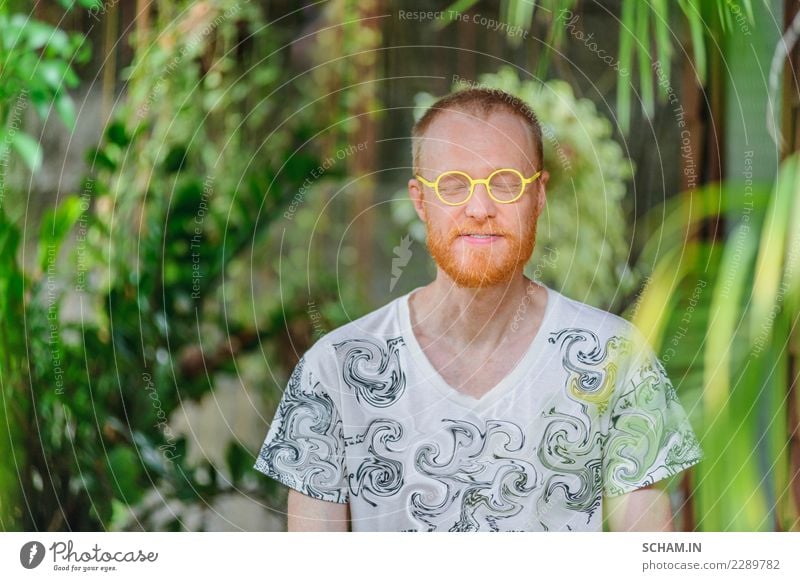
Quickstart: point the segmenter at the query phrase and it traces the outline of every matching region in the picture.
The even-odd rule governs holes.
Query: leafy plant
[[[69,33],[19,13],[10,14],[8,3],[0,5],[0,151],[0,297],[0,387],[3,425],[7,427],[0,438],[0,456],[9,460],[0,465],[0,529],[18,529],[35,508],[29,502],[29,498],[20,494],[20,488],[42,489],[45,477],[53,475],[43,470],[39,458],[25,443],[31,443],[41,427],[31,415],[39,402],[38,395],[48,402],[44,407],[56,413],[64,411],[53,404],[54,391],[49,383],[41,384],[39,372],[64,356],[59,331],[51,328],[49,316],[59,313],[55,288],[46,287],[53,282],[46,274],[77,214],[75,201],[67,201],[46,215],[42,225],[39,247],[39,271],[26,273],[18,261],[21,237],[19,227],[8,216],[6,205],[10,187],[7,178],[12,159],[19,157],[30,171],[36,171],[43,161],[38,141],[23,130],[24,113],[31,103],[39,117],[46,118],[52,107],[69,129],[75,125],[74,105],[66,89],[77,85],[77,77],[71,65],[86,61],[91,55],[83,35]],[[30,341],[26,333],[26,322],[36,320],[46,323]],[[42,358],[31,357],[32,350]],[[64,434],[55,434],[62,441]]]
[[[41,148],[36,140],[16,127],[21,120],[11,118],[30,103],[42,119],[47,118],[51,107],[70,130],[75,127],[75,107],[66,89],[77,87],[78,78],[73,69],[73,63],[85,63],[90,56],[90,48],[83,35],[62,30],[19,13],[8,15],[6,6],[0,6],[0,77],[0,159],[6,159],[8,147],[13,148],[32,172],[41,167],[42,159]],[[13,127],[8,126],[13,119]]]
[[[800,511],[791,494],[793,479],[788,451],[791,431],[787,423],[791,395],[787,347],[800,310],[800,285],[798,281],[798,257],[800,253],[800,205],[797,190],[800,154],[795,153],[782,162],[774,187],[755,185],[749,189],[734,181],[711,185],[684,193],[651,211],[649,221],[662,224],[647,242],[638,267],[648,272],[648,281],[632,314],[635,324],[646,331],[672,377],[682,379],[676,383],[681,399],[690,411],[707,458],[695,468],[696,525],[699,530],[720,531],[795,530],[800,522]],[[729,221],[728,231],[719,241],[699,242],[695,236],[704,223],[725,215]]]
[[[148,488],[157,489],[163,506],[165,497],[202,505],[235,486],[274,503],[273,486],[245,470],[242,445],[232,440],[220,467],[210,459],[188,463],[187,441],[173,430],[172,420],[182,404],[199,400],[214,388],[214,373],[236,370],[236,357],[272,341],[283,344],[287,319],[307,320],[306,301],[298,293],[290,306],[258,301],[258,325],[247,320],[241,308],[230,318],[223,283],[249,289],[247,272],[240,269],[264,242],[264,236],[312,169],[320,165],[315,153],[300,148],[316,130],[312,115],[293,115],[303,96],[279,101],[265,97],[277,90],[287,54],[278,49],[282,41],[265,23],[259,6],[226,0],[207,5],[208,10],[184,10],[191,2],[161,4],[156,28],[127,72],[129,97],[117,110],[98,147],[89,152],[90,171],[80,189],[44,219],[39,245],[40,271],[28,276],[15,263],[20,231],[2,215],[0,238],[3,254],[0,288],[2,294],[4,419],[13,420],[11,438],[0,443],[15,461],[0,472],[2,527],[29,530],[91,530],[123,525],[133,509],[146,500]],[[81,318],[71,321],[61,307],[64,298],[79,301]],[[74,232],[77,241],[68,262],[60,254],[61,241]],[[179,514],[164,526],[175,530],[183,526]],[[53,86],[52,99],[63,97],[63,86]],[[294,365],[292,360],[277,359],[272,365]],[[28,352],[29,358],[17,360],[9,354]],[[269,140],[263,138],[276,127],[282,128]],[[129,526],[150,526],[146,518]],[[284,98],[297,89],[282,88]]]
[[[659,62],[666,78],[670,78],[670,65],[675,45],[682,40],[675,33],[674,5],[666,0],[622,0],[620,4],[617,94],[617,114],[620,130],[624,133],[629,133],[632,108],[632,98],[635,88],[628,77],[637,64],[641,107],[649,119],[653,115],[656,97],[653,68],[654,63]],[[577,0],[544,0],[537,2],[526,0],[504,0],[501,4],[500,17],[510,30],[530,29],[538,18],[546,28],[547,33],[536,74],[537,78],[544,78],[552,57],[562,48],[565,37],[564,22],[559,20],[563,14],[577,10],[580,4]],[[678,0],[677,6],[691,41],[694,68],[699,82],[703,84],[707,81],[709,47],[714,46],[720,36],[729,32],[733,26],[734,15],[727,3],[714,0]],[[477,4],[480,0],[457,0],[446,10],[461,14]],[[741,0],[741,9],[753,23],[752,0]],[[667,85],[658,83],[659,97],[662,103],[669,97]],[[508,42],[513,46],[518,46],[523,36],[509,33]]]

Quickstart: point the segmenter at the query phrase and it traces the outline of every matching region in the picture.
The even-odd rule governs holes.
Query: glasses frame
[[[538,178],[542,174],[542,170],[537,171],[532,177],[525,178],[522,173],[514,168],[503,168],[493,171],[487,178],[481,179],[475,179],[465,172],[458,170],[451,170],[443,172],[432,182],[419,175],[414,176],[425,185],[433,188],[437,196],[444,204],[452,206],[458,206],[466,204],[471,198],[474,193],[476,184],[484,184],[490,197],[496,202],[502,204],[507,204],[516,202],[522,195],[525,191],[527,186]],[[496,174],[505,171],[511,171],[518,175],[523,184],[518,195],[511,200],[500,200],[494,197],[491,191],[490,181]],[[462,175],[470,181],[470,190],[467,196],[463,201],[455,203],[446,201],[441,195],[439,191],[439,182],[445,175],[456,174]]]

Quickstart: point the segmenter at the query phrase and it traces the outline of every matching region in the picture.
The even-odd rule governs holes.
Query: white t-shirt
[[[625,319],[571,299],[546,286],[548,298],[542,325],[523,358],[501,382],[478,400],[449,386],[428,360],[411,330],[407,294],[323,336],[306,352],[293,371],[254,467],[285,485],[318,499],[350,504],[352,531],[602,531],[602,496],[618,496],[689,468],[704,455],[667,375],[643,335]]]

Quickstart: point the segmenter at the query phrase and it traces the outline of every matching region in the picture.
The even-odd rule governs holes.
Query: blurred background
[[[285,530],[286,488],[251,469],[289,375],[300,356],[322,335],[433,279],[435,268],[404,186],[411,175],[409,128],[433,100],[459,88],[478,84],[504,89],[527,99],[543,125],[546,166],[552,177],[528,274],[575,299],[634,320],[655,347],[701,440],[707,459],[669,481],[678,531],[800,531],[800,331],[797,327],[800,298],[800,92],[798,86],[800,2],[789,0],[479,0],[435,1],[98,0],[0,1],[0,530],[53,531],[126,530]]]

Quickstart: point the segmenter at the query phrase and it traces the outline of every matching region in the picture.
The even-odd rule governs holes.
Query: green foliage
[[[295,362],[280,349],[287,342],[286,329],[309,326],[305,288],[298,278],[281,287],[291,301],[280,303],[278,294],[251,296],[253,256],[271,261],[266,235],[311,172],[321,164],[317,154],[302,145],[321,130],[298,87],[281,85],[287,54],[277,49],[290,40],[266,25],[258,5],[227,0],[214,3],[207,13],[184,10],[190,2],[162,3],[152,35],[127,71],[128,94],[97,146],[87,153],[90,170],[78,195],[64,200],[43,219],[37,253],[39,270],[27,276],[16,262],[20,230],[0,213],[0,288],[3,409],[13,431],[0,439],[0,453],[18,459],[19,473],[7,462],[0,471],[0,527],[27,530],[95,530],[113,526],[153,526],[148,488],[158,491],[158,498],[203,506],[234,486],[277,507],[276,487],[252,473],[253,452],[231,441],[219,466],[208,458],[189,462],[185,437],[173,431],[172,422],[181,406],[200,400],[213,390],[216,372],[236,371],[236,357],[262,348],[276,354],[274,376]],[[63,97],[69,73],[56,79],[54,66],[42,78],[42,90],[53,102]],[[61,306],[66,296],[80,303],[80,320],[71,320]],[[61,242],[73,233],[77,239],[69,258],[60,251]],[[25,34],[34,39],[45,30],[34,27]],[[164,527],[181,529],[179,515]],[[141,517],[138,523],[126,520],[133,512]],[[11,358],[10,354],[27,353],[28,359]],[[297,348],[311,337],[300,335]],[[27,502],[21,505],[20,486]],[[279,90],[282,99],[269,98]]]
[[[734,181],[710,185],[683,194],[650,212],[649,221],[663,224],[647,242],[639,262],[648,275],[648,282],[634,311],[634,322],[647,332],[652,343],[656,346],[671,377],[683,379],[675,384],[696,428],[707,458],[694,469],[697,529],[707,531],[749,531],[789,529],[800,515],[790,499],[791,478],[788,451],[787,347],[800,305],[800,286],[797,272],[799,199],[797,195],[799,157],[796,153],[782,163],[774,188],[757,184],[747,188]],[[728,231],[721,239],[706,243],[692,241],[703,224],[724,215],[730,220]]]
[[[24,277],[17,264],[16,258],[20,237],[18,229],[8,222],[4,211],[0,206],[0,392],[3,396],[0,419],[7,428],[0,435],[0,456],[6,459],[0,466],[0,530],[15,530],[21,513],[18,509],[19,495],[18,475],[15,467],[26,462],[20,445],[21,429],[20,421],[26,413],[24,393],[11,398],[11,390],[24,390],[24,371],[18,358],[11,355],[24,350],[24,337],[22,333],[12,331],[12,322],[21,320],[23,299]]]
[[[31,171],[35,171],[41,166],[42,156],[38,141],[16,129],[21,119],[13,119],[31,102],[40,117],[46,118],[52,106],[67,127],[73,130],[75,123],[75,105],[66,90],[77,86],[78,78],[72,67],[74,63],[85,63],[90,56],[90,48],[83,35],[70,33],[33,19],[24,14],[7,15],[5,8],[0,8],[0,62],[4,63],[0,69],[0,158],[4,158],[8,147],[12,147],[21,157]]]
[[[327,117],[320,116],[320,87],[368,86],[346,58],[285,84],[287,32],[268,24],[256,3],[221,0],[207,3],[208,12],[187,10],[193,2],[161,0],[149,38],[144,36],[125,75],[127,94],[96,148],[87,153],[91,169],[78,196],[63,200],[43,218],[31,272],[19,266],[20,228],[4,212],[5,183],[0,181],[0,413],[6,427],[0,439],[0,485],[0,529],[91,530],[106,528],[184,529],[183,513],[159,520],[165,506],[202,507],[234,488],[277,509],[285,499],[285,487],[252,473],[253,451],[226,433],[221,460],[190,457],[190,442],[173,427],[183,408],[215,397],[220,374],[238,374],[250,359],[270,374],[249,382],[282,385],[295,358],[321,333],[370,310],[332,266],[355,266],[358,259],[338,199],[346,165],[339,162],[319,173],[322,160],[354,140],[359,123],[351,113],[360,93],[330,90]],[[650,282],[635,310],[635,321],[661,349],[670,376],[686,378],[676,383],[710,460],[697,467],[699,527],[704,530],[761,530],[771,527],[766,514],[785,524],[797,520],[797,507],[780,502],[790,478],[785,448],[786,341],[800,305],[795,257],[800,253],[800,204],[796,203],[797,159],[785,163],[775,192],[756,187],[750,221],[738,220],[724,242],[686,244],[705,219],[742,209],[741,188],[724,184],[685,194],[650,216],[662,226],[647,243],[635,271],[647,274]],[[632,289],[622,203],[633,167],[612,138],[613,127],[588,100],[576,98],[566,83],[522,80],[507,66],[479,82],[517,94],[531,104],[545,127],[545,160],[551,175],[537,246],[527,272],[571,296],[601,306]],[[42,164],[40,145],[18,127],[23,108],[32,103],[40,116],[54,110],[70,129],[76,118],[67,90],[78,83],[72,65],[89,57],[85,38],[0,10],[0,160],[13,151],[32,171]],[[622,2],[620,62],[648,77],[652,60],[660,60],[668,74],[671,53],[668,2]],[[700,0],[682,0],[700,78],[708,69],[703,21],[730,28],[731,12]],[[355,3],[345,3],[341,52],[355,59],[376,58],[362,48],[378,41],[357,25]],[[536,3],[503,2],[500,14],[517,26],[576,5],[574,0]],[[397,203],[396,221],[422,241],[425,233],[409,203]],[[630,113],[631,84],[621,83],[617,100],[623,128]],[[656,94],[651,78],[640,78],[645,111],[651,111]],[[691,321],[686,324],[687,300],[700,280],[707,283],[695,304]],[[99,0],[58,0],[65,7],[101,8]],[[80,302],[80,319],[70,319],[62,306],[67,298]],[[563,25],[547,29],[553,47],[564,40]],[[280,390],[264,388],[266,417]],[[69,261],[61,246],[73,234],[77,240]],[[419,93],[417,115],[435,98]],[[460,0],[451,8],[464,11],[477,2]],[[778,297],[784,306],[770,322]]]
[[[213,373],[234,368],[231,355],[216,357],[218,328],[228,333],[218,341],[244,342],[243,349],[253,349],[275,332],[270,323],[258,329],[246,320],[229,317],[221,285],[227,278],[227,294],[238,285],[231,266],[251,254],[298,187],[298,180],[317,163],[307,156],[290,157],[282,168],[278,164],[301,140],[304,118],[286,125],[281,135],[264,143],[265,129],[288,117],[298,102],[286,102],[286,109],[263,97],[276,90],[282,60],[277,57],[252,68],[257,56],[273,52],[280,38],[268,34],[257,7],[230,1],[218,3],[202,21],[194,21],[178,5],[166,7],[155,30],[175,43],[152,41],[127,70],[129,98],[106,133],[104,143],[89,156],[95,168],[94,209],[88,233],[94,248],[109,248],[96,262],[105,274],[91,290],[104,317],[97,332],[115,351],[118,364],[100,373],[132,387],[124,393],[124,407],[108,401],[102,411],[122,435],[121,448],[106,471],[115,478],[107,507],[113,512],[114,500],[134,511],[149,483],[154,481],[163,495],[191,503],[208,503],[227,486],[247,483],[241,449],[230,450],[226,466],[214,466],[210,458],[191,463],[186,456],[186,442],[164,422],[181,404],[200,399],[213,389]],[[232,49],[244,40],[238,34],[246,34],[249,50],[243,55]],[[199,32],[179,37],[176,31],[189,25]],[[125,526],[124,511],[116,510],[116,526]],[[141,376],[146,373],[153,385],[143,391]],[[129,450],[145,451],[138,460]],[[116,477],[116,467],[123,467],[122,477]],[[165,526],[179,529],[179,520]],[[144,510],[142,525],[150,527]],[[253,159],[241,152],[257,153]]]
[[[9,460],[0,467],[0,530],[25,529],[26,516],[40,507],[23,506],[20,490],[41,488],[47,475],[55,487],[59,475],[50,473],[38,454],[28,448],[45,427],[58,440],[64,440],[64,434],[47,422],[64,409],[57,408],[54,388],[48,380],[53,374],[40,375],[59,363],[65,355],[59,329],[48,324],[48,316],[58,318],[58,301],[55,280],[44,276],[49,266],[55,260],[65,237],[77,218],[78,212],[74,201],[68,200],[44,219],[38,250],[40,271],[30,275],[24,272],[18,262],[21,234],[18,226],[8,218],[5,203],[10,194],[5,176],[15,153],[32,172],[41,167],[42,155],[38,142],[23,131],[24,110],[32,103],[39,117],[46,118],[51,106],[67,126],[73,129],[75,121],[74,104],[65,89],[78,84],[71,64],[85,62],[91,55],[82,35],[68,33],[22,14],[9,14],[5,4],[0,7],[0,112],[0,158],[4,167],[0,173],[0,392],[2,396],[2,425],[7,427],[0,438],[0,456]],[[52,511],[49,518],[40,528],[47,528],[56,514]],[[29,321],[34,332],[29,342],[27,322]],[[50,495],[50,505],[59,502]]]
[[[653,82],[653,65],[659,62],[666,78],[669,78],[671,59],[680,35],[673,29],[677,26],[670,13],[671,4],[666,0],[623,0],[620,4],[619,37],[619,69],[617,83],[617,117],[621,132],[627,134],[630,130],[632,94],[635,88],[627,76],[634,70],[634,61],[637,65],[642,111],[652,119],[656,99]],[[678,0],[677,4],[683,17],[681,23],[688,28],[695,70],[700,83],[704,85],[708,77],[708,51],[716,46],[721,35],[731,32],[735,15],[727,3],[715,0]],[[564,40],[564,23],[558,20],[564,12],[577,10],[581,3],[576,0],[543,0],[537,3],[526,0],[505,0],[501,3],[500,19],[513,30],[531,29],[537,16],[546,25],[547,37],[540,54],[536,77],[544,78],[553,55],[558,53]],[[462,13],[479,3],[475,0],[457,0],[447,8],[449,17],[444,22],[454,21],[453,13]],[[741,9],[752,24],[754,20],[751,0],[741,0]],[[509,34],[506,39],[511,46],[519,47],[523,35]],[[665,102],[668,97],[667,87],[659,85],[660,102]],[[535,10],[537,5],[544,9]]]
[[[58,0],[59,4],[61,4],[65,9],[69,10],[73,9],[78,6],[89,9],[96,9],[102,6],[102,0]]]
[[[59,469],[66,462],[51,462],[50,454],[67,458],[73,453],[74,438],[82,436],[79,432],[91,432],[91,415],[87,413],[76,424],[74,410],[83,403],[88,409],[88,402],[65,397],[66,386],[76,379],[67,363],[74,351],[64,340],[62,329],[58,323],[61,297],[56,269],[62,244],[78,216],[75,200],[66,200],[60,207],[47,213],[42,224],[43,235],[39,243],[40,271],[27,276],[17,263],[17,249],[20,239],[19,229],[0,212],[0,245],[4,259],[0,265],[0,292],[2,296],[2,327],[0,351],[3,355],[1,374],[5,422],[11,439],[0,443],[15,459],[14,470],[0,475],[0,493],[6,497],[3,518],[3,529],[27,529],[31,526],[30,515],[40,510],[48,512],[48,521],[39,523],[41,529],[59,525],[57,508],[62,500],[51,493],[34,505],[30,504],[47,479],[56,491],[64,490],[72,476]],[[27,505],[23,508],[13,498],[20,485],[25,489]],[[89,437],[86,444],[92,448],[97,438]],[[85,503],[74,510],[87,509]],[[46,452],[38,443],[48,445]],[[29,358],[19,356],[29,352]]]
[[[521,80],[511,67],[505,66],[495,74],[484,74],[479,79],[479,85],[501,89],[521,98],[531,105],[542,125],[544,146],[545,168],[550,172],[545,209],[539,219],[536,247],[525,272],[582,301],[597,305],[610,305],[614,296],[631,290],[632,281],[624,267],[628,250],[626,225],[622,203],[627,191],[626,182],[632,175],[632,161],[625,157],[621,148],[612,137],[613,127],[588,99],[577,99],[566,82],[555,80],[543,84],[532,80]],[[402,224],[408,224],[411,232],[420,241],[424,240],[424,227],[418,220],[410,203],[397,203],[395,207],[395,218]],[[430,94],[420,94],[416,100],[416,115],[420,116],[436,99]],[[452,89],[464,88],[456,84]]]

